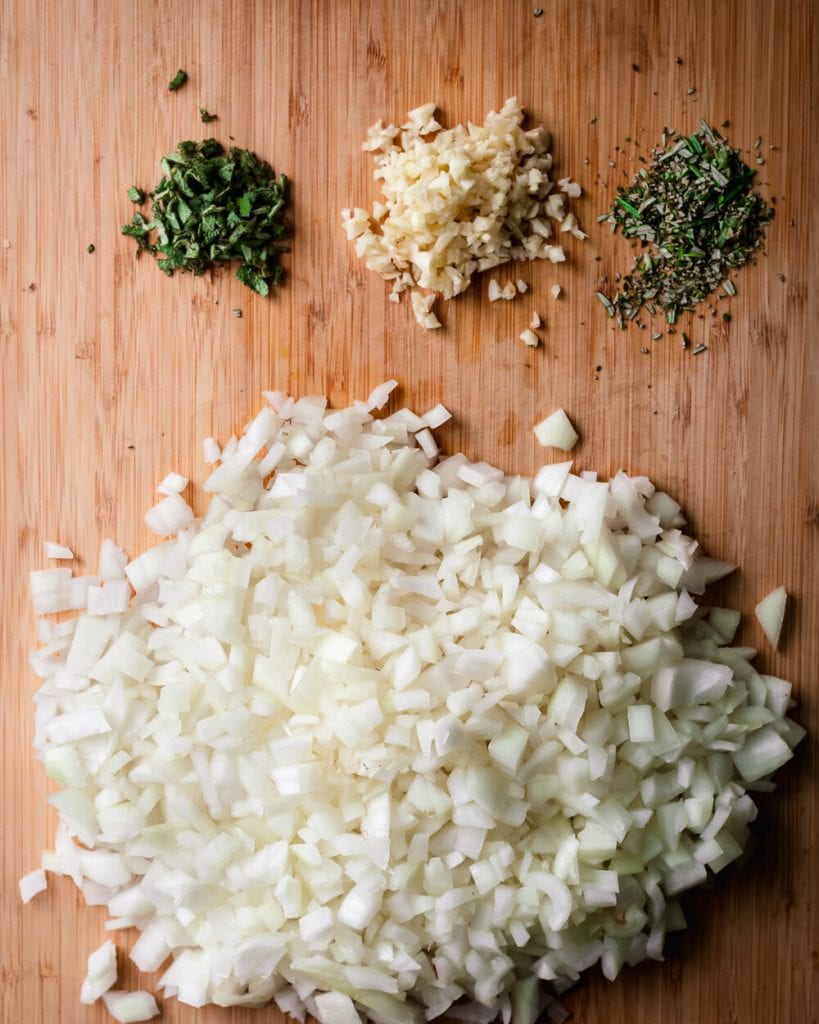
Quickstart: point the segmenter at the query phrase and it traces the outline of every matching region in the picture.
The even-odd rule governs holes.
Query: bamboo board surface
[[[707,552],[743,567],[717,597],[746,613],[741,637],[759,647],[762,668],[796,682],[799,721],[816,737],[819,649],[816,282],[817,18],[809,0],[548,0],[539,19],[525,0],[441,0],[424,3],[173,0],[138,4],[87,0],[1,0],[0,16],[0,228],[0,256],[2,615],[0,999],[3,1024],[87,1024],[108,1019],[103,1007],[80,1007],[78,995],[87,953],[102,942],[104,913],[85,906],[67,878],[51,879],[48,892],[22,908],[15,883],[52,841],[55,820],[43,771],[31,757],[33,676],[25,657],[35,638],[26,575],[43,564],[43,540],[66,542],[92,567],[100,541],[111,535],[134,554],[151,541],[142,520],[158,482],[172,467],[202,482],[201,438],[230,436],[258,409],[263,387],[328,395],[337,404],[392,376],[402,382],[401,399],[421,410],[442,401],[454,412],[454,424],[439,432],[445,446],[516,472],[531,472],[545,455],[533,440],[532,423],[559,405],[568,409],[583,438],[575,453],[582,469],[645,473],[680,500]],[[590,240],[569,243],[567,264],[517,267],[497,277],[526,279],[531,290],[514,302],[487,304],[483,280],[443,310],[444,330],[426,333],[415,325],[408,303],[391,304],[384,283],[356,261],[339,225],[340,208],[373,202],[372,160],[358,148],[368,125],[434,99],[448,123],[482,117],[511,94],[553,132],[558,175],[572,174],[586,189],[576,208]],[[754,859],[685,901],[692,929],[671,943],[667,962],[626,969],[613,985],[594,972],[565,1001],[581,1024],[808,1024],[817,1020],[816,744],[810,735],[762,808]],[[778,197],[766,258],[738,276],[731,323],[694,321],[688,333],[709,349],[695,358],[670,337],[654,345],[636,331],[614,333],[594,297],[597,278],[627,269],[631,252],[594,222],[666,125],[692,131],[702,118],[730,122],[729,139],[748,150],[762,136],[764,193]],[[227,275],[167,280],[118,233],[132,211],[124,190],[157,181],[159,156],[182,138],[212,135],[252,148],[293,178],[295,236],[285,285],[265,302]],[[751,615],[755,602],[780,583],[793,595],[782,650],[772,653]],[[277,1012],[188,1008],[167,1000],[165,1021],[236,1024],[280,1019]],[[516,339],[536,308],[546,320],[544,347],[531,352]],[[189,71],[189,84],[173,95],[165,87],[178,66]],[[129,963],[124,984],[153,988]],[[207,129],[198,122],[200,104],[219,115]],[[565,290],[556,303],[548,292],[555,282]]]

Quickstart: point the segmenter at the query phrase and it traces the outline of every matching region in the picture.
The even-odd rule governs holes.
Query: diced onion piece
[[[531,329],[525,329],[520,335],[520,340],[524,342],[525,345],[532,347],[538,347],[540,339]]]
[[[346,994],[338,991],[321,992],[315,996],[316,1014],[321,1024],[361,1024],[361,1018],[353,1003],[352,999]]]
[[[164,495],[169,495],[182,492],[187,486],[189,482],[188,478],[181,475],[175,472],[171,472],[161,481],[157,488],[158,492]]]
[[[102,586],[89,586],[88,590],[87,609],[90,615],[101,615],[121,613],[127,611],[130,595],[130,588],[126,580],[109,580]]]
[[[754,782],[773,773],[793,756],[792,750],[787,743],[776,731],[773,726],[766,726],[748,737],[741,749],[732,753],[733,760],[743,778],[747,781]]]
[[[557,299],[562,293],[562,287],[558,284],[556,284],[551,287],[550,291],[553,298]]]
[[[203,454],[205,462],[212,464],[217,463],[221,458],[221,448],[214,438],[208,437],[203,440]]]
[[[117,983],[117,969],[116,948],[111,940],[108,940],[88,956],[87,965],[87,973],[81,988],[80,1002],[84,1004],[92,1004],[101,997]]]
[[[443,405],[439,404],[427,412],[423,414],[422,418],[427,427],[431,429],[436,429],[451,419],[451,414]]]
[[[161,537],[171,536],[190,526],[193,521],[193,513],[191,508],[178,493],[172,493],[158,503],[145,514],[145,522],[151,531]]]
[[[21,877],[18,882],[20,896],[23,903],[28,903],[36,895],[47,888],[47,880],[45,872],[42,868],[38,868]]]
[[[755,614],[762,627],[769,642],[774,649],[778,648],[779,640],[784,619],[787,597],[784,587],[780,587],[770,593],[755,606]]]
[[[555,447],[564,451],[569,451],[576,445],[579,437],[564,410],[558,409],[543,420],[536,424],[534,430],[538,442],[543,446]]]
[[[108,991],[103,996],[106,1008],[113,1018],[120,1024],[133,1024],[151,1019],[159,1014],[159,1009],[153,996],[145,991],[126,992],[122,991]]]
[[[389,380],[375,387],[369,396],[366,403],[368,410],[383,408],[392,393],[398,386],[398,382],[394,380]]]

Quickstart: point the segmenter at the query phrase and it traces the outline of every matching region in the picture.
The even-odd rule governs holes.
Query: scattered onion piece
[[[780,586],[761,600],[755,607],[755,614],[762,627],[771,646],[776,650],[778,646],[786,608],[787,594],[784,588]]]
[[[107,1010],[118,1024],[134,1024],[154,1018],[160,1013],[154,997],[150,993],[143,991],[128,992],[116,991],[105,992],[103,997]]]
[[[562,407],[535,425],[534,430],[538,442],[543,446],[555,447],[564,451],[570,451],[580,438]]]
[[[116,948],[111,940],[107,940],[96,950],[89,955],[87,963],[87,975],[83,982],[80,995],[80,1002],[84,1004],[92,1004],[100,998],[117,983],[117,969]]]
[[[70,548],[54,542],[46,541],[44,547],[45,557],[50,559],[73,560],[74,555]]]
[[[47,889],[47,878],[44,870],[41,868],[32,871],[21,877],[18,882],[20,897],[23,903],[28,903],[39,893]]]

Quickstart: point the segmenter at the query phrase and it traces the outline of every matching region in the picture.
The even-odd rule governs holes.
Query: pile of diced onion
[[[619,473],[606,483],[566,462],[544,466],[532,481],[458,455],[440,458],[431,431],[449,417],[444,407],[374,418],[395,382],[343,410],[327,410],[324,399],[268,393],[265,408],[222,451],[210,440],[206,449],[219,463],[203,486],[214,496],[200,520],[180,494],[188,481],[171,473],[146,521],[167,539],[131,560],[106,540],[96,577],[74,577],[67,567],[32,574],[37,612],[80,611],[68,621],[40,620],[35,744],[48,774],[62,786],[49,799],[61,814],[55,849],[44,855],[43,868],[71,876],[90,904],[107,904],[110,930],[139,929],[130,957],[146,972],[165,966],[163,992],[193,1006],[276,1003],[299,1020],[309,1011],[325,1024],[415,1024],[443,1013],[484,1024],[500,1013],[515,1024],[532,1024],[543,1005],[540,978],[561,989],[598,961],[606,978],[645,958],[660,958],[666,933],[685,924],[675,898],[740,856],[756,813],[751,791],[772,789],[768,776],[789,759],[803,731],[788,718],[791,684],[755,671],[752,649],[730,646],[739,613],[699,607],[692,596],[732,567],[699,555],[674,501],[644,478]],[[93,955],[83,997],[94,999],[112,985],[117,971],[110,944]],[[107,993],[119,1020],[141,1020],[155,1011],[147,993]]]
[[[341,211],[345,230],[368,267],[393,283],[391,298],[398,302],[400,293],[409,288],[415,317],[427,329],[441,326],[431,307],[436,294],[448,299],[467,289],[473,274],[515,260],[545,259],[563,263],[566,255],[554,236],[553,223],[559,224],[559,232],[585,238],[573,213],[566,212],[565,197],[580,195],[580,186],[566,177],[559,181],[560,192],[548,176],[552,166],[548,134],[543,127],[523,131],[524,112],[515,98],[509,98],[499,112],[490,111],[484,123],[443,129],[434,116],[436,106],[433,102],[412,110],[401,128],[391,124],[385,127],[380,120],[370,128],[363,149],[377,153],[375,177],[382,182],[383,200],[375,203],[371,215],[363,208]],[[427,296],[415,289],[429,289]]]

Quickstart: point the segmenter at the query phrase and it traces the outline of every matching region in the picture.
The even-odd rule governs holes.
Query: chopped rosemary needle
[[[765,230],[775,211],[753,190],[757,171],[743,162],[739,152],[703,120],[697,130],[688,136],[664,128],[663,146],[652,151],[652,164],[640,168],[629,186],[620,187],[606,218],[614,233],[619,229],[626,238],[639,246],[631,271],[621,279],[617,294],[596,293],[610,317],[622,317],[627,323],[644,307],[648,313],[663,312],[668,325],[674,325],[679,315],[692,310],[720,287],[728,297],[737,294],[729,273],[752,260],[764,241]]]
[[[173,78],[168,84],[168,91],[176,91],[184,85],[188,77],[187,73],[183,70],[179,68]]]

